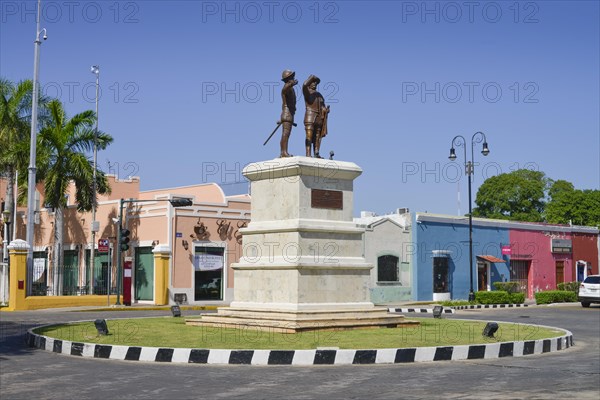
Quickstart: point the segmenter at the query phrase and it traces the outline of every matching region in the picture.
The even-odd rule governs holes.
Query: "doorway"
[[[135,250],[134,264],[133,268],[135,269],[134,282],[135,293],[133,298],[137,301],[154,301],[154,259],[152,251],[152,247],[137,247]]]
[[[559,283],[563,283],[564,281],[564,261],[556,261],[556,283],[557,289]]]
[[[489,283],[489,264],[484,262],[479,262],[477,263],[478,271],[478,291],[488,291],[490,290]]]
[[[224,257],[225,247],[206,245],[208,246],[196,246],[194,258],[194,301],[209,300],[223,300],[224,267],[225,263]]]

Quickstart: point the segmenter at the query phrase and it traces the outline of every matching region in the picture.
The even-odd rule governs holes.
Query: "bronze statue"
[[[295,72],[287,69],[282,72],[282,80],[284,83],[281,94],[282,98],[282,111],[280,119],[274,129],[262,145],[266,145],[279,128],[279,127],[283,125],[283,130],[280,145],[280,157],[291,157],[292,155],[288,153],[288,144],[291,133],[292,127],[297,125],[294,121],[294,117],[296,109],[296,95],[293,87],[299,82],[294,79],[295,75]]]
[[[295,126],[294,121],[294,117],[296,110],[296,95],[293,87],[299,82],[293,78],[295,78],[295,72],[290,70],[284,70],[282,74],[282,80],[284,83],[281,94],[282,100],[282,111],[280,119],[283,129],[280,145],[280,157],[292,157],[288,152],[288,142],[291,134],[292,126]]]
[[[329,106],[326,106],[323,97],[317,90],[317,86],[320,82],[319,78],[311,74],[303,85],[303,95],[305,100],[306,110],[304,121],[306,132],[306,138],[305,142],[306,150],[306,156],[311,158],[311,149],[315,158],[322,158],[319,153],[322,138],[327,135],[327,124],[328,114],[330,110]]]

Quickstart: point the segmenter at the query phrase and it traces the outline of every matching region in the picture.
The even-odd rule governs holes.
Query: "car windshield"
[[[588,276],[584,281],[584,283],[599,284],[600,284],[600,276]]]

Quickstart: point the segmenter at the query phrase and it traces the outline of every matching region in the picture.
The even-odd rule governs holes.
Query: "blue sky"
[[[544,171],[551,179],[566,179],[580,189],[600,188],[600,34],[598,1],[478,1],[474,2],[352,1],[230,1],[58,1],[42,1],[42,27],[47,28],[48,38],[41,46],[40,83],[45,94],[61,98],[69,115],[94,108],[94,78],[89,66],[99,63],[101,71],[100,129],[114,136],[114,144],[97,156],[100,168],[120,176],[139,175],[143,190],[211,182],[223,183],[227,193],[245,192],[241,169],[250,162],[275,158],[279,153],[279,134],[263,147],[280,114],[281,71],[293,68],[300,83],[312,73],[321,78],[320,90],[331,107],[329,134],[323,141],[322,154],[334,150],[336,159],[355,162],[365,170],[355,183],[355,215],[365,209],[382,214],[400,207],[454,215],[467,212],[467,181],[460,173],[464,160],[462,148],[457,149],[458,159],[454,164],[447,159],[452,138],[460,133],[469,140],[477,130],[486,133],[491,153],[485,158],[475,149],[476,166],[473,195],[485,178],[524,167]],[[0,1],[0,75],[14,81],[32,78],[35,29],[35,1]],[[303,99],[298,97],[297,127],[291,132],[290,153],[300,155],[304,152]]]

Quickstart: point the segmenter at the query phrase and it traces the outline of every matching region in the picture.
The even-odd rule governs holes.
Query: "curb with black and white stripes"
[[[135,361],[196,364],[293,365],[297,366],[320,365],[387,364],[402,363],[491,359],[507,357],[517,357],[559,351],[574,346],[572,333],[565,330],[563,336],[550,339],[468,345],[431,347],[400,348],[365,350],[329,349],[297,350],[245,350],[166,348],[92,344],[55,339],[37,334],[30,329],[27,334],[27,344],[31,347],[65,355],[92,358]]]
[[[428,313],[432,314],[434,309],[430,308],[390,308],[389,307],[388,312],[393,313]],[[442,311],[443,314],[453,314],[455,313],[454,309],[448,308],[443,308]]]
[[[451,306],[452,309],[460,310],[471,309],[487,309],[508,308],[513,308],[528,307],[528,305],[526,304],[487,304],[483,305],[479,304],[480,305],[475,305],[455,306]]]

